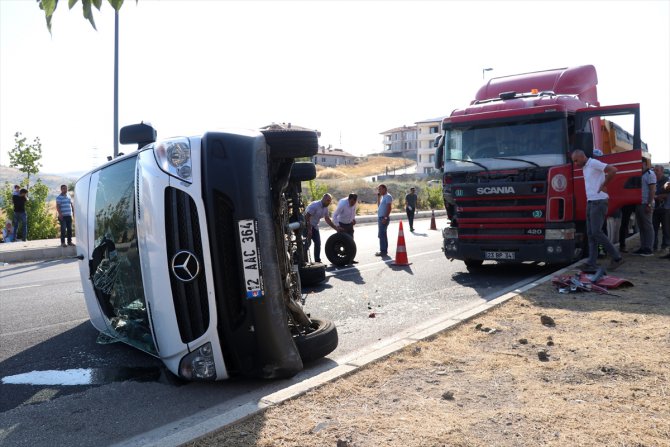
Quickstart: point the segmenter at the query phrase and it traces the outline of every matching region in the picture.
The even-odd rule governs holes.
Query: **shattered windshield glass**
[[[134,179],[136,158],[134,157],[114,164],[100,171],[95,200],[95,246],[90,263],[91,278],[97,298],[106,317],[111,336],[155,355],[156,350],[150,328],[143,287],[136,229],[134,192],[135,188]]]
[[[525,165],[532,164],[543,166],[549,166],[566,162],[567,144],[567,131],[565,118],[537,119],[511,122],[478,124],[455,123],[446,131],[445,161],[458,163],[462,161],[466,162],[474,160],[498,160],[519,163],[524,159]],[[472,167],[472,162],[466,165]],[[485,164],[490,167],[491,162]]]

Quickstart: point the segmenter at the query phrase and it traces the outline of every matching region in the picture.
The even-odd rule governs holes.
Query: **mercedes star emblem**
[[[176,278],[183,282],[191,282],[198,276],[200,269],[200,264],[196,256],[189,251],[183,250],[176,253],[172,258],[171,264],[172,272]]]

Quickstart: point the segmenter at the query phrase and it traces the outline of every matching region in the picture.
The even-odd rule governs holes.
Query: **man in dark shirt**
[[[413,226],[415,211],[416,213],[417,199],[417,195],[414,187],[411,187],[409,193],[405,196],[406,212],[411,232],[415,231],[414,230]]]
[[[664,250],[670,247],[670,208],[668,205],[668,193],[664,190],[664,186],[668,179],[665,175],[663,165],[655,165],[654,170],[657,179],[655,199],[655,205],[652,218],[652,222],[654,234],[653,250],[656,251],[659,249],[659,240],[661,241],[660,248]],[[661,231],[659,236],[659,227]]]
[[[12,195],[14,217],[13,222],[15,234],[15,240],[19,241],[19,234],[22,234],[22,240],[26,242],[28,232],[26,206],[25,206],[28,199],[27,196],[28,191],[24,188],[21,188],[18,195]],[[22,223],[22,226],[18,225]]]

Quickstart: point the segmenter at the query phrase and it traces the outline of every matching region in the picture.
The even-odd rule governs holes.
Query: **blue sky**
[[[643,135],[657,163],[670,160],[670,1],[565,2],[405,1],[189,1],[127,0],[120,13],[120,125],[149,120],[162,138],[233,127],[256,128],[274,122],[288,122],[322,131],[321,144],[337,146],[358,155],[382,150],[381,131],[449,113],[469,103],[482,83],[482,68],[493,67],[487,77],[593,63],[598,72],[601,105],[641,102]],[[43,173],[82,172],[100,164],[113,152],[113,70],[114,14],[107,1],[95,15],[98,32],[83,19],[79,3],[70,11],[63,0],[54,17],[51,36],[46,29],[42,12],[33,0],[0,0],[0,164],[7,166],[16,130],[31,140],[39,135],[43,145]]]

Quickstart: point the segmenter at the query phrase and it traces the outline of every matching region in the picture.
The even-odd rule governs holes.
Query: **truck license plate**
[[[497,260],[514,260],[515,258],[515,252],[502,252],[490,251],[486,251],[485,253],[485,257],[486,259]]]
[[[248,219],[238,221],[238,232],[240,240],[242,265],[243,265],[246,296],[248,298],[258,298],[264,296],[263,280],[262,275],[260,253],[257,235],[257,221]]]

